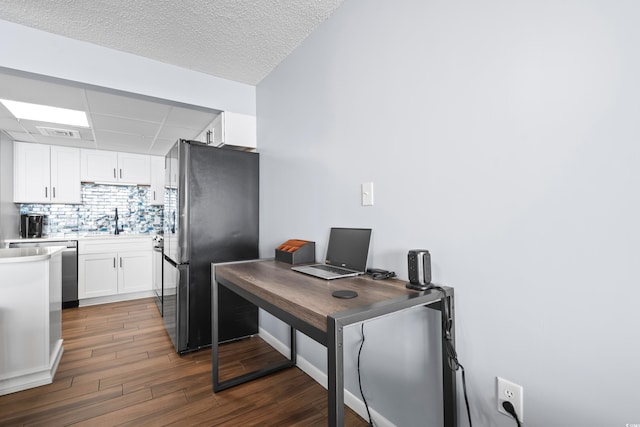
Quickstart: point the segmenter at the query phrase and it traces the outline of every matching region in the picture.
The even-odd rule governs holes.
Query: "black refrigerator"
[[[178,353],[194,351],[211,345],[212,308],[211,291],[211,263],[258,259],[259,195],[259,155],[255,153],[214,147],[194,141],[178,140],[165,157],[164,252],[163,287],[163,317],[167,331]],[[220,343],[252,335],[258,333],[258,312],[255,306],[231,291],[222,288],[219,294]]]

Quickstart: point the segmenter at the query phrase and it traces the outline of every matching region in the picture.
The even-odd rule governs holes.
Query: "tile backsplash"
[[[115,209],[118,208],[118,223],[122,233],[136,234],[161,232],[163,227],[163,206],[153,206],[148,203],[148,195],[149,187],[141,186],[126,186],[95,184],[82,184],[81,189],[82,204],[20,204],[20,214],[31,213],[46,215],[44,230],[44,235],[55,235],[67,233],[89,233],[112,234],[115,229]]]

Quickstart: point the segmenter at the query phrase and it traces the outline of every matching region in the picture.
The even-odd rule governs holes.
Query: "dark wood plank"
[[[375,280],[366,275],[329,281],[290,271],[292,265],[277,261],[268,260],[264,261],[216,266],[216,277],[226,280],[326,333],[327,325],[327,315],[415,294],[415,291],[408,290],[404,281],[391,279],[385,280]],[[358,292],[358,297],[350,299],[334,298],[331,293],[337,290],[352,290]]]
[[[54,383],[0,397],[0,426],[123,425],[127,426],[278,425],[322,426],[327,422],[327,391],[296,367],[216,394],[212,393],[211,372],[211,351],[206,349],[180,356],[174,350],[152,298],[132,301],[63,310],[63,335],[65,349]],[[258,337],[221,345],[221,374],[234,376],[285,358]],[[346,407],[345,426],[367,426],[366,422]]]

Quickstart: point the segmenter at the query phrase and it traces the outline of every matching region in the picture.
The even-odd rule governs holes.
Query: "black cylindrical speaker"
[[[408,271],[409,281],[411,286],[407,286],[416,289],[425,289],[431,284],[431,268],[430,255],[428,250],[420,249],[414,249],[408,251]]]

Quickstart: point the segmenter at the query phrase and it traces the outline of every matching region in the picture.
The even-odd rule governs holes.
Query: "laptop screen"
[[[362,272],[365,272],[369,247],[371,233],[371,229],[339,228],[331,228],[326,259],[326,264],[342,267]]]

